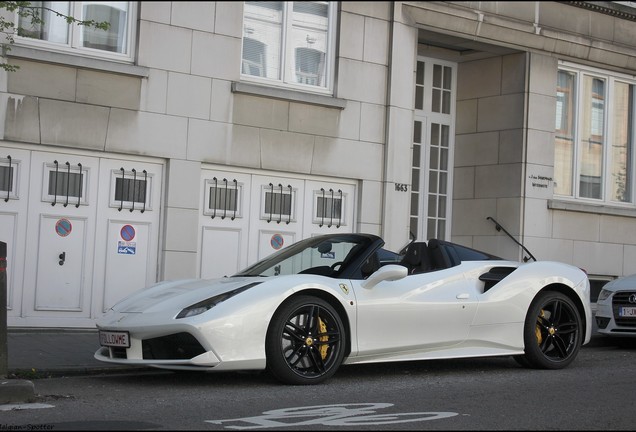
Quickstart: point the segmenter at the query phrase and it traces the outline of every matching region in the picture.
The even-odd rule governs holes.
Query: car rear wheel
[[[283,304],[275,314],[269,327],[266,339],[266,347],[267,368],[272,375],[284,383],[297,385],[302,384],[317,384],[331,377],[336,372],[343,360],[346,346],[346,333],[341,319],[333,307],[327,302],[319,298],[307,296],[298,296]]]
[[[525,355],[517,360],[521,365],[543,369],[560,369],[566,367],[574,360],[578,353],[582,342],[582,321],[575,305],[568,297],[561,293],[552,291],[548,291],[539,294],[532,304],[527,315],[524,328]]]

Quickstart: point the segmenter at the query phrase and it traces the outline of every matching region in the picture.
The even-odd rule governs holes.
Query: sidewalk
[[[104,371],[106,372],[129,367],[114,365],[98,361],[93,356],[99,345],[97,330],[83,329],[9,329],[7,334],[8,354],[8,374],[23,377],[31,376],[36,377],[92,373]]]
[[[105,363],[96,360],[93,356],[99,345],[97,330],[77,329],[9,329],[7,333],[8,368],[8,379],[0,379],[0,407],[4,404],[21,404],[35,401],[35,393],[34,386],[30,379],[43,378],[54,376],[83,375],[101,373],[113,373],[132,369],[130,367]]]

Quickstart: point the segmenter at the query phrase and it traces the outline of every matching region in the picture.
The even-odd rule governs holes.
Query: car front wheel
[[[346,333],[341,319],[333,307],[327,302],[319,298],[302,295],[294,298],[283,304],[275,314],[269,327],[266,339],[266,347],[267,368],[273,376],[284,383],[297,385],[302,384],[317,384],[331,377],[338,369],[344,358],[346,343]]]
[[[518,360],[522,365],[542,369],[560,369],[566,367],[574,360],[578,353],[582,342],[582,321],[574,302],[562,293],[551,291],[547,291],[539,294],[530,307],[525,321],[524,330],[525,355]]]

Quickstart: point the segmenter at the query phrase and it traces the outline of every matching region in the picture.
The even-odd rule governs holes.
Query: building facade
[[[0,74],[0,240],[8,243],[8,325],[14,327],[93,327],[94,320],[121,297],[162,279],[227,276],[295,240],[326,232],[369,232],[383,236],[389,249],[398,250],[410,240],[447,239],[510,259],[528,259],[521,242],[537,259],[564,261],[586,269],[595,284],[636,272],[636,204],[634,173],[636,70],[636,4],[632,2],[54,2],[61,13],[110,23],[108,31],[68,24],[47,11],[48,2],[41,2],[44,22],[35,24],[5,10],[4,17],[20,25],[5,61],[19,70]]]

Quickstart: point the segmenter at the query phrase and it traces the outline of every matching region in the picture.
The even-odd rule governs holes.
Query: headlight
[[[222,302],[252,287],[261,283],[262,282],[255,282],[228,292],[214,296],[185,308],[176,316],[176,319],[185,318],[195,316],[205,312]]]
[[[604,289],[602,289],[599,294],[597,301],[603,301],[607,299],[612,293],[612,291]]]

